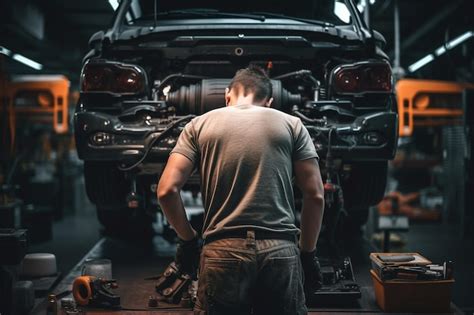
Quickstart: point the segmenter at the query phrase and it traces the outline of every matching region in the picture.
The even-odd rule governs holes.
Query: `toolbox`
[[[3,255],[0,255],[0,265],[15,265],[19,264],[25,255],[27,250],[27,230],[4,229],[0,229],[0,251]]]
[[[369,257],[372,265],[372,269],[377,273],[378,277],[382,280],[388,280],[386,272],[387,267],[406,266],[426,266],[432,263],[432,262],[424,257],[417,253],[371,253]]]
[[[6,204],[0,204],[0,228],[8,229],[9,228],[20,228],[21,208],[22,202],[19,200],[15,200]]]
[[[346,257],[342,259],[320,259],[321,271],[323,279],[323,283],[322,287],[311,294],[307,295],[307,305],[313,307],[348,306],[356,305],[361,297],[361,290],[355,279],[351,261],[349,257]]]
[[[412,312],[435,313],[450,312],[451,293],[454,279],[442,280],[432,280],[428,281],[414,280],[390,280],[382,281],[376,272],[372,269],[370,272],[372,277],[377,305],[385,312]]]

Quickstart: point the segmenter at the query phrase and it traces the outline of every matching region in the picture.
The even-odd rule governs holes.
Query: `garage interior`
[[[281,21],[299,11],[279,4],[264,0],[253,8],[236,10],[238,2],[214,8],[215,1],[201,1],[200,12],[177,7],[178,13],[160,14],[174,2],[157,0],[91,0],[73,1],[4,0],[0,7],[0,314],[192,314],[193,295],[186,290],[191,280],[178,283],[170,297],[156,286],[175,256],[177,236],[163,215],[156,199],[156,187],[164,164],[148,158],[147,153],[158,154],[160,144],[167,155],[174,143],[164,131],[170,124],[181,129],[188,120],[181,118],[207,111],[192,91],[206,92],[205,84],[215,84],[222,88],[212,106],[225,106],[224,91],[234,71],[251,63],[261,64],[278,84],[279,105],[304,100],[313,74],[318,79],[313,99],[291,112],[309,124],[321,120],[315,113],[355,123],[364,110],[347,112],[367,100],[381,101],[383,93],[392,109],[376,117],[391,117],[395,125],[385,122],[380,132],[365,133],[369,153],[356,158],[359,136],[345,140],[343,127],[334,132],[331,154],[331,131],[320,146],[314,138],[322,167],[328,175],[324,175],[326,208],[321,235],[317,247],[325,285],[306,300],[310,314],[352,314],[417,313],[474,314],[474,100],[474,29],[471,0],[404,0],[317,0],[304,2],[320,3],[346,24],[331,21],[320,24],[302,18],[291,21],[291,35],[285,33],[290,27]],[[107,62],[107,71],[146,74],[149,87],[137,86],[151,94],[169,82],[166,102],[156,97],[127,97],[128,109],[119,117],[125,126],[141,113],[172,111],[178,120],[151,117],[144,120],[159,130],[149,149],[139,160],[118,151],[107,153],[91,150],[85,141],[100,149],[117,140],[124,146],[138,143],[138,126],[126,136],[111,136],[111,127],[92,134],[86,129],[115,121],[93,107],[83,110],[95,102],[110,102],[120,91],[101,96],[92,79],[105,79],[98,72],[102,47],[110,37],[107,48],[124,43]],[[348,93],[336,95],[326,83],[345,69],[361,69],[376,58],[370,52],[383,49],[371,70],[390,69],[389,91],[368,96],[362,91],[349,100]],[[189,220],[197,230],[203,225],[203,210],[198,178],[191,177],[182,196]],[[151,38],[180,19],[198,20],[180,32],[170,31],[165,49],[162,42],[139,44],[141,38]],[[73,293],[73,283],[83,275],[94,275],[103,280],[84,284],[95,294],[82,303]],[[211,27],[196,35],[193,31],[205,20],[230,19],[222,24],[238,25],[226,37]],[[308,45],[313,27],[328,33],[341,28],[346,37]],[[393,150],[377,151],[389,137],[389,128],[395,130]],[[370,31],[360,43],[348,33],[363,34],[355,25],[354,20]],[[272,23],[272,28],[252,34],[247,25]],[[306,53],[316,56],[310,70],[304,70]],[[271,10],[266,20],[247,13]],[[363,116],[370,126],[378,126],[374,116]],[[345,143],[348,148],[342,159],[337,148]],[[345,20],[351,6],[360,13]],[[122,14],[128,33],[116,23]],[[116,162],[102,154],[123,154]],[[332,60],[322,60],[334,51],[341,54]],[[355,57],[347,57],[360,46],[365,45]],[[283,59],[284,49],[297,55]],[[134,61],[146,70],[132,70]],[[186,53],[207,56],[187,59]],[[368,38],[381,36],[385,39],[372,42]],[[160,71],[171,77],[158,78]],[[93,122],[88,115],[102,119]],[[187,82],[176,89],[176,82]],[[281,46],[268,50],[276,42]]]

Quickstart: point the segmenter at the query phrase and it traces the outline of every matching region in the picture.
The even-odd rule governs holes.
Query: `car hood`
[[[155,34],[164,34],[169,33],[180,34],[190,36],[211,32],[215,35],[224,35],[237,34],[248,35],[245,33],[258,33],[263,30],[267,35],[270,31],[272,34],[309,36],[318,34],[340,40],[355,41],[362,41],[365,39],[351,26],[326,26],[314,25],[302,22],[285,19],[269,18],[262,22],[244,18],[226,19],[215,18],[213,19],[188,19],[162,20],[157,23],[156,28],[152,25],[141,26],[137,25],[133,26],[124,26],[117,32],[108,32],[107,36],[111,42],[118,40],[128,40]]]

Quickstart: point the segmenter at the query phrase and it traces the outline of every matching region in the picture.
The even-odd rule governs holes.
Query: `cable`
[[[298,117],[304,121],[308,123],[315,123],[322,124],[326,123],[326,120],[324,119],[312,119],[308,117],[299,111],[297,110],[293,110],[293,114],[294,114]]]
[[[177,120],[170,124],[155,138],[153,138],[147,146],[143,155],[138,161],[129,166],[124,167],[118,166],[119,170],[124,171],[129,171],[136,167],[144,161],[150,152],[154,144],[161,140],[166,136],[167,136],[170,131],[175,128],[181,123],[185,121],[190,120],[195,117],[197,116],[195,115],[187,115]]]

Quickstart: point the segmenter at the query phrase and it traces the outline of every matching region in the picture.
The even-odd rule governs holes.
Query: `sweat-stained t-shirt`
[[[299,232],[295,224],[293,188],[292,184],[293,170],[293,161],[318,158],[314,145],[309,134],[300,119],[271,108],[251,105],[236,105],[214,110],[195,118],[185,126],[171,154],[179,153],[191,160],[198,169],[201,177],[201,189],[205,211],[203,231],[203,238],[225,231],[237,229],[252,229],[295,234]]]

